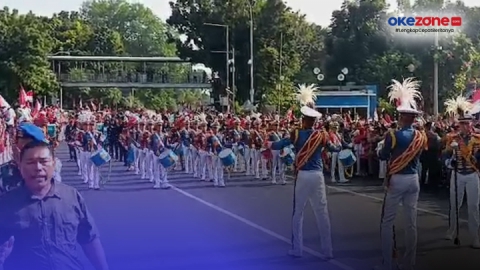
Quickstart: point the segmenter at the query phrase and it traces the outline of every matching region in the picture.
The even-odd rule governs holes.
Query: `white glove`
[[[453,169],[453,166],[451,165],[452,159],[447,159],[446,161],[445,159],[445,164],[448,169]]]
[[[457,148],[458,147],[458,143],[455,141],[454,141],[449,145],[453,148]]]
[[[350,148],[352,148],[353,147],[353,143],[349,143],[348,146]]]

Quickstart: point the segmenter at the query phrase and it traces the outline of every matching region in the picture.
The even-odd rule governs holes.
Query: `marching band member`
[[[84,183],[88,183],[88,179],[86,177],[86,164],[84,150],[82,147],[82,143],[84,135],[85,134],[87,129],[83,114],[79,114],[81,115],[78,115],[77,124],[77,129],[75,135],[75,140],[73,144],[74,144],[76,152],[77,160],[78,171],[78,175],[83,177],[84,181]]]
[[[194,118],[191,123],[191,124],[188,129],[188,132],[190,140],[190,153],[189,157],[191,165],[191,172],[195,178],[198,177],[199,173],[199,161],[200,163],[198,149],[196,143],[197,134],[198,126],[197,128],[198,119]]]
[[[180,119],[177,124],[179,131],[179,143],[181,146],[183,166],[182,167],[186,173],[190,173],[193,171],[192,164],[190,146],[191,142],[188,131],[188,127],[190,122],[190,120],[188,116],[185,117]]]
[[[250,116],[246,116],[243,130],[240,134],[240,142],[243,144],[244,148],[244,152],[245,172],[246,176],[253,176],[254,174],[253,163],[254,151],[252,138],[251,133],[251,124]]]
[[[98,143],[95,137],[94,128],[94,124],[89,118],[85,123],[87,128],[86,129],[82,139],[82,146],[84,150],[83,152],[84,160],[83,158],[84,164],[83,163],[85,173],[84,180],[89,184],[89,188],[97,190],[100,189],[100,176],[98,167],[94,164],[90,158],[92,154],[98,149]]]
[[[130,170],[130,165],[132,165],[127,162],[127,156],[129,148],[128,142],[129,130],[128,131],[127,127],[124,127],[121,132],[119,136],[120,156],[121,154],[122,159],[120,159],[124,161],[124,166],[128,167],[127,168],[127,171]]]
[[[402,126],[400,130],[387,133],[384,144],[379,156],[381,160],[389,160],[389,168],[384,182],[386,191],[381,219],[382,260],[382,265],[374,269],[389,270],[393,268],[393,260],[395,253],[395,234],[394,223],[398,207],[402,202],[406,216],[405,237],[406,241],[405,245],[404,264],[404,269],[413,269],[415,263],[417,240],[417,230],[416,226],[417,208],[419,192],[419,181],[418,174],[420,153],[427,147],[427,139],[423,132],[413,129],[413,124],[417,115],[421,113],[417,109],[416,99],[420,99],[421,95],[418,89],[420,84],[412,78],[408,78],[401,83],[395,80],[389,88],[389,96],[390,102],[394,102],[398,105],[397,110],[400,116],[399,123]]]
[[[167,176],[167,170],[161,165],[156,161],[160,155],[166,148],[166,138],[162,131],[163,120],[159,119],[155,124],[155,133],[152,135],[150,148],[152,152],[152,164],[153,168],[152,169],[153,179],[150,180],[155,183],[153,188],[158,189],[158,188],[167,189],[171,187],[168,182]]]
[[[471,122],[473,119],[469,112],[474,106],[463,97],[460,96],[455,99],[450,99],[445,102],[446,110],[447,114],[455,115],[460,125],[459,133],[448,136],[445,153],[446,165],[453,169],[450,179],[450,217],[449,228],[446,235],[447,239],[451,240],[458,236],[458,213],[463,203],[465,192],[467,195],[468,219],[468,226],[470,234],[471,244],[471,248],[480,249],[479,232],[480,223],[479,206],[479,197],[480,193],[479,180],[479,170],[478,166],[480,159],[480,135],[471,132]]]
[[[200,177],[202,181],[206,181],[211,179],[207,179],[207,171],[210,175],[211,173],[207,168],[211,167],[210,163],[210,159],[208,155],[207,142],[207,126],[208,122],[206,120],[206,115],[202,113],[199,116],[199,122],[200,120],[199,127],[199,132],[197,136],[197,149],[199,149],[200,162],[199,163],[199,177]]]
[[[224,176],[224,170],[223,165],[218,155],[222,149],[222,135],[218,133],[219,123],[215,121],[212,125],[212,131],[210,135],[207,139],[208,148],[211,155],[211,165],[212,175],[214,186],[219,187],[225,187]]]
[[[255,119],[253,123],[255,125],[251,134],[251,151],[253,152],[252,159],[252,171],[255,175],[255,179],[260,179],[260,175],[265,179],[267,178],[266,174],[266,161],[262,157],[261,152],[264,142],[264,135],[261,129],[262,121],[260,117],[262,115],[258,114],[254,117]],[[265,170],[259,171],[264,168]],[[265,163],[265,167],[264,166]]]
[[[145,121],[141,120],[143,121],[140,121],[139,129],[141,136],[139,140],[140,146],[140,151],[139,155],[138,168],[141,175],[142,180],[147,178],[147,174],[148,158],[149,148],[148,150],[150,136],[151,136],[150,132],[146,129],[145,125]]]
[[[236,157],[235,164],[233,170],[234,172],[241,171],[242,171],[241,162],[240,162],[244,157],[242,153],[244,153],[244,146],[242,142],[241,141],[241,134],[243,131],[241,125],[240,127],[241,122],[239,118],[236,116],[233,120],[233,126],[231,132],[232,142],[234,146],[233,149],[234,149],[234,153]],[[242,151],[239,150],[241,147]]]
[[[356,164],[356,175],[359,176],[362,174],[362,169],[361,164],[362,164],[361,160],[364,153],[363,143],[366,139],[366,131],[364,127],[362,125],[360,121],[359,120],[356,124],[356,129],[353,135],[354,137],[354,148],[357,161]]]
[[[158,131],[155,129],[159,128],[154,125],[155,121],[153,119],[149,119],[151,120],[148,120],[147,129],[149,137],[148,140],[148,150],[145,156],[145,164],[146,178],[148,178],[150,182],[154,183],[154,179],[153,168],[155,164],[155,160],[154,149],[152,148],[155,135]]]
[[[338,166],[339,181],[338,182],[341,183],[346,183],[350,181],[345,178],[345,170],[343,164],[339,159],[338,156],[338,152],[335,152],[331,153],[331,180],[332,184],[337,182],[335,175],[337,167]],[[338,131],[339,126],[338,122],[333,121],[330,125],[330,130],[329,134],[332,144],[342,148],[344,148],[348,147],[340,133]]]
[[[316,97],[315,93],[316,87],[301,85],[297,97],[302,105],[301,110],[302,116],[302,129],[294,129],[289,137],[276,142],[267,142],[272,149],[279,150],[289,146],[293,144],[297,153],[295,161],[295,170],[294,205],[292,221],[292,249],[287,253],[291,256],[300,257],[303,255],[303,224],[302,224],[305,207],[309,199],[316,218],[321,238],[321,249],[322,259],[329,260],[333,258],[333,253],[330,222],[327,204],[326,187],[323,172],[323,164],[321,158],[323,148],[327,147],[331,151],[339,151],[338,147],[332,145],[328,138],[328,134],[323,131],[313,129],[316,120],[321,117],[320,113],[311,107],[314,103]]]
[[[280,153],[284,150],[283,149],[279,150],[273,150],[272,148],[272,158],[271,171],[272,181],[271,179],[272,184],[277,184],[277,170],[278,168],[279,175],[283,185],[285,181],[285,169],[280,157]],[[276,142],[280,140],[279,130],[280,120],[278,115],[276,115],[276,118],[270,124],[270,133],[268,139],[268,141],[272,142]]]

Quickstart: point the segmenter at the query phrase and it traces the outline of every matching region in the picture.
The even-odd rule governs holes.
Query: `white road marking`
[[[359,192],[354,191],[336,186],[331,186],[327,185],[328,188],[338,192],[350,193],[349,194],[370,199],[381,202],[385,201],[382,199],[384,198],[378,198],[380,197],[373,196]],[[446,218],[449,218],[449,216],[445,214],[427,209],[419,207],[416,207],[418,211],[438,216]],[[460,222],[464,223],[468,223],[468,221],[464,219],[459,219]],[[287,178],[293,179],[293,177],[291,176],[287,176]]]
[[[290,245],[291,241],[285,237],[272,231],[253,222],[249,220],[239,216],[233,213],[218,206],[208,202],[181,189],[174,186],[172,186],[172,189],[187,197],[192,199],[204,205],[213,209],[249,226],[263,232]],[[327,262],[341,269],[346,270],[356,270],[353,268],[336,260],[331,260]],[[303,251],[321,259],[322,255],[318,252],[314,250],[304,246]]]

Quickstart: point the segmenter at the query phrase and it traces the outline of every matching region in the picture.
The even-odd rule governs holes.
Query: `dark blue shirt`
[[[336,152],[340,151],[341,147],[332,145],[329,141],[325,144],[320,144],[306,163],[302,168],[296,168],[299,170],[303,170],[307,171],[318,170],[323,171],[322,151],[326,147],[329,151]],[[307,130],[298,130],[298,137],[295,142],[292,142],[290,138],[286,138],[272,143],[271,150],[280,150],[293,144],[295,149],[296,154],[304,146],[310,136],[315,130],[309,129]],[[329,136],[326,134],[325,132],[325,136]]]
[[[38,270],[57,270],[64,269],[79,270],[84,269],[78,254],[77,243],[81,245],[87,244],[98,237],[97,229],[82,197],[77,190],[72,187],[59,183],[55,183],[49,193],[43,198],[39,198],[31,194],[26,187],[22,186],[0,197],[0,228],[2,235],[11,235],[15,237],[15,242],[12,253],[5,261],[5,270],[33,269]]]
[[[386,134],[384,146],[380,151],[379,159],[383,160],[394,160],[404,153],[413,141],[415,136],[415,132],[421,132],[416,130],[411,126],[409,126],[393,132],[394,136],[393,139],[390,131]],[[403,169],[395,174],[416,174],[419,172],[420,162],[420,156],[423,150],[423,149],[417,153],[417,154]]]

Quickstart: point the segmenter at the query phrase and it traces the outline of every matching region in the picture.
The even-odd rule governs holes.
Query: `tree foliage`
[[[2,96],[12,100],[16,100],[20,86],[34,91],[36,96],[59,96],[59,84],[56,77],[56,72],[68,76],[71,81],[84,81],[94,76],[111,75],[120,72],[127,73],[145,70],[143,63],[128,63],[56,62],[52,63],[46,59],[48,55],[111,56],[176,56],[176,45],[168,41],[168,37],[175,37],[166,23],[157,17],[149,8],[137,3],[132,4],[124,0],[111,1],[103,0],[101,1],[87,1],[76,11],[62,11],[50,17],[38,16],[32,13],[20,14],[15,10],[10,10],[6,7],[0,11],[0,89]],[[119,107],[140,107],[146,105],[153,109],[161,110],[182,103],[188,103],[183,101],[177,102],[177,96],[181,96],[190,101],[187,105],[197,104],[203,94],[192,91],[164,91],[158,90],[65,88],[63,92],[64,104],[71,105],[79,104],[81,99],[85,105],[92,99],[97,103]],[[172,75],[173,81],[177,77],[185,78],[189,70],[188,66],[176,64],[159,64],[146,67],[156,73],[166,72]]]

